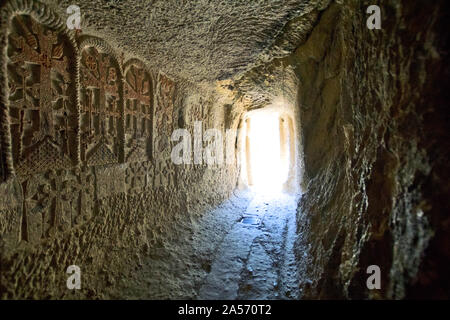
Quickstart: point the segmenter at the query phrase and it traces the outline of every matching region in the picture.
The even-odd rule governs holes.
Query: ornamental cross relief
[[[127,143],[126,150],[126,161],[143,161],[148,159],[150,152],[147,151],[147,143],[151,144],[152,130],[152,106],[151,101],[150,78],[148,74],[141,68],[131,65],[126,74],[126,79],[124,87],[124,97],[126,100],[124,111],[126,121],[125,126],[125,134]]]

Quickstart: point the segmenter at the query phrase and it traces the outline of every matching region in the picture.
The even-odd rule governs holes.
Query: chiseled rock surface
[[[367,30],[366,25],[366,6],[358,1],[346,1],[344,5],[333,4],[323,14],[306,43],[298,48],[292,58],[299,81],[299,102],[303,132],[306,192],[298,209],[299,231],[303,238],[298,243],[298,254],[302,268],[307,268],[308,277],[303,280],[305,298],[448,298],[450,285],[446,269],[449,265],[449,225],[448,206],[449,146],[448,115],[445,90],[448,86],[448,33],[442,13],[447,9],[444,0],[430,4],[394,1],[382,2],[382,30]],[[379,265],[382,277],[381,290],[369,291],[366,286],[368,265]]]

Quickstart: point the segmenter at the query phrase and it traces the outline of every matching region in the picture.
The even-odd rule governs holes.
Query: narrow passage
[[[142,262],[140,267],[131,278],[121,279],[119,287],[109,294],[114,298],[141,299],[292,299],[298,298],[296,265],[293,249],[296,231],[295,217],[297,197],[286,194],[258,194],[248,191],[236,191],[234,195],[215,209],[208,212],[196,221],[184,222],[175,226],[177,237],[164,239],[160,248],[153,248],[151,252]]]

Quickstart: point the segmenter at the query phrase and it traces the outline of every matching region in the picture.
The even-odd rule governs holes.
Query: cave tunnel
[[[374,6],[360,0],[338,1],[231,1],[5,0],[0,2],[1,26],[0,83],[0,299],[185,299],[189,300],[448,299],[450,295],[449,137],[448,88],[449,82],[448,1],[374,1]]]

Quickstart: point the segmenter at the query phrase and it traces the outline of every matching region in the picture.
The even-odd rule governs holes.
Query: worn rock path
[[[258,194],[247,191],[237,192],[229,199],[197,220],[175,225],[177,237],[164,239],[162,246],[153,250],[142,262],[142,266],[129,278],[121,279],[120,285],[109,295],[113,298],[144,299],[297,299],[299,295],[298,288],[298,278],[295,257],[293,251],[296,232],[295,216],[297,197],[285,194]]]

